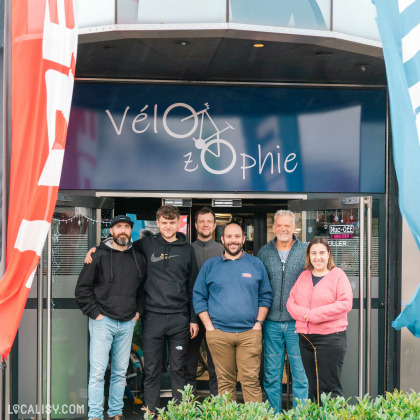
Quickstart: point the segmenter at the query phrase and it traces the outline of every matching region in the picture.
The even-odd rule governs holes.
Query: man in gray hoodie
[[[112,237],[100,244],[91,264],[86,264],[80,274],[75,291],[76,302],[84,314],[89,317],[90,350],[89,354],[90,366],[88,396],[89,411],[88,416],[91,420],[103,420],[104,376],[108,364],[110,350],[112,355],[110,384],[108,404],[108,419],[122,420],[123,398],[126,380],[126,372],[128,367],[134,326],[137,321],[142,310],[141,290],[144,284],[146,273],[146,263],[144,257],[132,248],[131,241],[131,235],[133,223],[130,218],[124,215],[113,217],[111,221],[110,233]]]
[[[286,210],[280,210],[275,213],[273,229],[276,237],[260,249],[257,255],[262,261],[267,270],[274,296],[273,303],[264,323],[263,330],[264,356],[264,386],[267,398],[272,408],[277,412],[281,413],[282,393],[282,381],[286,349],[291,368],[293,397],[301,400],[308,398],[308,383],[300,355],[299,338],[295,328],[295,321],[287,311],[286,304],[291,290],[297,279],[304,269],[305,257],[307,244],[299,241],[294,234],[296,228],[294,213]],[[294,400],[294,407],[298,403]]]
[[[213,233],[216,227],[216,217],[214,211],[208,207],[203,207],[196,212],[195,217],[195,225],[197,232],[197,240],[192,243],[195,253],[199,271],[206,260],[221,255],[224,249],[223,245],[213,240]],[[199,331],[197,336],[190,340],[188,347],[186,373],[187,382],[195,389],[197,385],[197,371],[200,349],[202,341],[204,340],[207,353],[207,361],[209,377],[209,386],[211,395],[218,395],[218,386],[216,373],[213,361],[205,337],[205,329],[201,321],[199,321]]]

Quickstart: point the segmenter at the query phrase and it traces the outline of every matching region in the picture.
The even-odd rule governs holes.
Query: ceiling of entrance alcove
[[[289,36],[286,42],[270,39],[262,40],[264,48],[256,48],[252,45],[260,39],[255,33],[248,37],[242,33],[240,37],[214,36],[185,36],[181,33],[159,37],[155,33],[151,38],[132,36],[128,33],[121,32],[116,35],[104,36],[85,34],[79,40],[76,74],[77,78],[101,78],[203,81],[275,82],[377,85],[386,85],[386,78],[384,61],[379,48],[367,47],[346,41],[331,39],[314,43],[306,43],[296,37],[296,42]]]

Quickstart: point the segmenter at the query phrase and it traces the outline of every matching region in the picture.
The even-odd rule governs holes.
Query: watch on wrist
[[[256,323],[259,323],[262,327],[264,323],[264,321],[258,320],[257,321],[256,319]]]

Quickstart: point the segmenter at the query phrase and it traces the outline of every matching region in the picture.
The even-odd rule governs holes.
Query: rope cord
[[[318,370],[317,359],[317,355],[316,348],[312,343],[304,334],[300,333],[301,336],[307,340],[314,350],[314,357],[316,374],[317,390],[317,401],[318,405],[320,405],[319,388],[319,381]]]

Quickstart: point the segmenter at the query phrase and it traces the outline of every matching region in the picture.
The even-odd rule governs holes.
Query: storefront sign
[[[92,84],[78,83],[75,89],[61,185],[61,189],[198,191],[349,192],[384,193],[385,169],[385,91],[375,90],[300,89],[163,85]]]
[[[329,246],[332,247],[343,247],[347,246],[347,241],[338,240],[334,240],[332,241],[328,241]]]
[[[330,225],[329,228],[330,239],[338,240],[341,239],[353,239],[354,229],[354,225],[350,224],[348,225]]]

